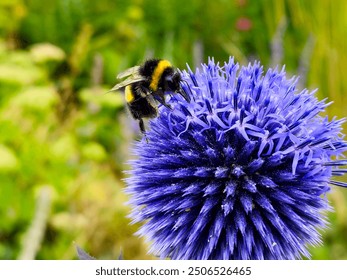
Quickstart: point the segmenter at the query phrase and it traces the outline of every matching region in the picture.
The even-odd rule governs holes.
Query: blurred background
[[[138,0],[53,0],[49,1],[33,0],[0,0],[0,255],[0,259],[76,259],[75,243],[98,259],[116,259],[122,250],[125,259],[150,259],[155,257],[148,255],[145,241],[133,235],[139,225],[129,225],[127,199],[123,191],[123,171],[130,167],[125,164],[129,158],[131,142],[138,137],[138,125],[127,115],[122,94],[105,94],[116,82],[116,74],[151,57],[169,58],[178,68],[185,68],[188,62],[193,69],[210,56],[223,63],[231,54],[241,65],[258,59],[266,67],[285,64],[289,76],[301,75],[300,87],[319,88],[318,95],[320,99],[327,97],[334,102],[328,109],[329,118],[347,116],[346,102],[347,84],[347,2],[343,0],[265,0],[261,1],[241,0],[190,1]],[[347,259],[347,190],[334,187],[328,197],[335,209],[329,214],[330,228],[323,232],[323,245],[311,250],[313,259]]]

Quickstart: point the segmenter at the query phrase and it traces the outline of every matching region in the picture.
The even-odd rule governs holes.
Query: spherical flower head
[[[138,142],[133,149],[137,159],[133,160],[126,190],[130,195],[130,203],[133,207],[131,215],[133,222],[144,222],[138,233],[147,238],[151,245],[150,252],[162,258],[183,259],[293,259],[310,256],[307,247],[322,242],[318,230],[326,226],[326,211],[330,207],[325,195],[330,190],[329,183],[346,187],[345,183],[330,180],[333,175],[344,175],[346,169],[338,169],[347,163],[339,158],[347,148],[340,131],[343,121],[320,116],[328,104],[324,101],[318,101],[313,92],[296,90],[297,78],[287,79],[284,72],[270,69],[264,73],[262,67],[258,62],[241,68],[231,59],[221,67],[212,60],[194,73],[189,69],[182,72],[182,88],[191,96],[191,103],[174,94],[169,103],[172,108],[160,107],[159,117],[151,121],[147,136],[149,141]]]

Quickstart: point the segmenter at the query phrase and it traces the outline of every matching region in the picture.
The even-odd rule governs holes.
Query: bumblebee
[[[145,61],[141,66],[135,66],[126,70],[118,75],[116,79],[127,79],[115,85],[110,91],[114,91],[125,88],[125,99],[130,112],[133,118],[139,121],[139,126],[142,133],[146,134],[143,118],[154,118],[158,116],[158,102],[170,109],[172,108],[165,102],[165,94],[170,93],[178,93],[189,102],[190,100],[188,94],[185,93],[180,84],[181,80],[181,74],[173,67],[169,61],[161,59],[152,59]]]

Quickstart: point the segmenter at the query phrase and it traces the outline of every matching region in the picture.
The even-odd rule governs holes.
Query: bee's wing
[[[132,67],[122,72],[117,75],[117,79],[122,79],[128,76],[133,75],[133,76],[135,75],[139,75],[139,70],[140,66],[135,66],[133,67]]]
[[[115,85],[110,91],[115,91],[125,87],[128,85],[145,80],[144,77],[143,77],[139,75],[132,75],[125,80]]]

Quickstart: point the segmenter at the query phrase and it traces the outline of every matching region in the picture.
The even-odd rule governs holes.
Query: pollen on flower
[[[192,99],[189,103],[179,95],[174,95],[169,102],[173,110],[160,106],[158,118],[152,120],[147,135],[149,143],[136,143],[133,150],[138,159],[132,161],[126,190],[130,195],[130,203],[133,207],[131,217],[134,222],[144,222],[138,234],[145,236],[151,243],[150,252],[162,258],[181,259],[295,259],[310,256],[307,247],[311,245],[319,245],[321,241],[319,230],[326,226],[326,212],[330,207],[325,195],[330,189],[330,184],[347,188],[346,183],[330,179],[331,177],[344,175],[347,171],[343,166],[347,165],[347,160],[341,159],[347,147],[341,132],[341,125],[344,120],[330,119],[322,116],[329,103],[317,100],[313,91],[303,90],[299,92],[296,88],[297,78],[288,79],[284,70],[270,69],[265,72],[259,62],[241,67],[231,59],[222,65],[211,60],[194,72],[189,68],[182,72],[182,88]]]

